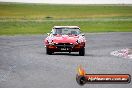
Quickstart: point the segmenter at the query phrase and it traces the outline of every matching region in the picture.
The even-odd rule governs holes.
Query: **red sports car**
[[[46,39],[44,41],[46,49],[46,53],[50,55],[55,52],[70,52],[68,53],[75,52],[79,52],[80,57],[81,56],[84,56],[85,54],[85,44],[86,40],[85,39],[84,34],[80,34],[80,28],[77,26],[54,26],[52,29],[51,33],[47,33],[48,35]]]

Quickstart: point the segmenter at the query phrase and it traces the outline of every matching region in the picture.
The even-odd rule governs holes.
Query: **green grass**
[[[16,19],[14,18],[29,19],[44,19],[49,16],[55,18],[53,19],[62,18],[81,18],[98,17],[107,17],[124,16],[132,16],[132,6],[118,6],[112,5],[114,6],[109,6],[101,5],[103,6],[97,5],[56,5],[40,4],[9,4],[1,3],[0,6],[0,16],[4,18],[12,18]]]
[[[81,27],[82,32],[132,32],[132,6],[128,5],[117,5],[119,6],[113,5],[108,6],[104,5],[58,5],[38,4],[18,4],[4,3],[0,3],[0,35],[4,35],[23,34],[43,34],[49,32],[54,25],[76,25]],[[68,21],[68,19],[71,19],[76,21]],[[36,20],[40,20],[41,21],[36,21]],[[81,20],[83,21],[79,21],[79,19]],[[21,21],[24,20],[25,22]],[[88,20],[84,20],[86,19],[88,19]],[[52,18],[47,18],[50,17]],[[62,20],[63,18],[63,22]]]
[[[121,22],[123,21],[119,22],[118,21],[114,22],[108,22],[92,21],[94,22],[89,21],[87,22],[7,22],[3,23],[5,22],[0,23],[0,35],[5,34],[43,34],[51,31],[51,28],[55,25],[79,25],[81,29],[82,32],[131,32],[132,30],[132,22],[123,22],[125,21]]]

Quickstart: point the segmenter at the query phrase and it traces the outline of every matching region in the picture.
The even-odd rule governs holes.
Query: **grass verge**
[[[132,6],[130,5],[84,5],[58,5],[38,4],[22,4],[4,3],[0,3],[0,35],[5,35],[24,34],[43,34],[49,32],[50,32],[51,28],[56,25],[76,25],[80,27],[82,32],[132,32]]]
[[[78,25],[81,29],[82,32],[132,32],[132,21],[81,21],[67,22],[63,21],[53,22],[48,21],[50,22],[0,22],[0,35],[17,34],[43,34],[51,31],[51,28],[56,25]]]

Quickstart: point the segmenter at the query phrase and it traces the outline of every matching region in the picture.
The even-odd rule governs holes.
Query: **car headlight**
[[[81,43],[81,39],[79,39],[75,42],[80,43]]]
[[[54,40],[49,40],[49,42],[48,40],[49,44],[54,44],[53,41]]]

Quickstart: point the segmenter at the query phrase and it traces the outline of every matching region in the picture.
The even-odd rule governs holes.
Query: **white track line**
[[[38,19],[32,20],[28,19],[30,20],[26,19],[25,20],[21,19],[0,19],[0,22],[64,22],[62,21],[67,22],[80,21],[78,22],[83,21],[94,21],[92,22],[97,21],[105,22],[118,21],[132,21],[132,20],[130,17],[129,19],[127,18],[122,19],[124,18],[117,19],[115,18],[104,18],[100,19],[102,18],[99,18],[95,19],[97,18],[93,19],[95,18],[91,19],[90,18],[88,19],[48,19],[50,20],[44,19],[45,20],[40,19],[36,20]]]

